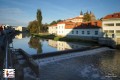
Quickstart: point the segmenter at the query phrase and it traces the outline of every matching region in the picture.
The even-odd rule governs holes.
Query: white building
[[[17,26],[19,27],[15,27],[15,30],[22,31],[22,26]]]
[[[90,15],[92,19],[92,21],[90,22],[83,22],[83,20],[84,16],[82,12],[81,12],[79,16],[73,18],[67,19],[64,21],[58,22],[57,24],[50,26],[49,27],[48,32],[51,34],[57,34],[59,36],[65,36],[69,37],[67,36],[77,37],[75,36],[80,37],[97,37],[97,38],[102,36],[101,31],[101,21],[95,21],[95,17],[93,13],[91,12],[87,14],[91,14]]]
[[[120,38],[120,12],[118,13],[116,13],[110,14],[106,16],[102,19],[102,28],[104,33],[104,37],[116,38]]]
[[[57,34],[57,24],[56,24],[49,26],[48,32],[51,34]]]
[[[54,32],[56,32],[57,35],[60,36],[65,36],[70,37],[68,36],[75,37],[98,37],[96,38],[101,37],[102,37],[101,31],[102,33],[101,26],[101,21],[94,21],[85,23],[81,23],[67,22],[63,21],[65,22],[59,22],[57,25],[57,27],[56,25],[54,29],[54,27],[50,28],[52,27],[49,27],[49,32],[50,34]],[[55,30],[56,28],[56,31]]]

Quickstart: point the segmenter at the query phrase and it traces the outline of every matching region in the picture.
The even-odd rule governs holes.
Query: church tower
[[[80,15],[79,17],[83,17],[83,12],[81,10]]]

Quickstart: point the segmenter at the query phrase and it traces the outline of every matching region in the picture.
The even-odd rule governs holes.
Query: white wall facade
[[[81,37],[79,36],[92,37],[102,37],[102,29],[100,28],[92,28],[86,29],[88,28],[80,29],[65,29],[65,23],[61,23],[63,24],[57,24],[57,26],[55,27],[49,27],[49,33],[51,34],[55,33],[59,36],[78,36]]]
[[[57,24],[57,35],[64,35],[65,33],[65,24],[64,23],[62,24]]]
[[[101,28],[93,29],[94,28],[89,29],[85,28],[87,29],[65,29],[64,34],[61,35],[64,36],[78,36],[81,37],[79,36],[92,37],[102,37],[102,32]]]
[[[48,30],[49,33],[52,34],[57,34],[57,26],[50,26]]]
[[[103,19],[102,22],[103,31],[105,35],[103,36],[105,37],[116,38],[120,38],[120,18],[118,19],[119,18],[115,19]]]

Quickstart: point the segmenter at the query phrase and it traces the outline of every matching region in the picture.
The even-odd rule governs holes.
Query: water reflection
[[[64,50],[73,49],[77,49],[83,47],[87,47],[89,45],[84,45],[86,44],[82,45],[78,43],[74,43],[70,42],[60,41],[48,40],[48,44],[53,47],[57,48],[57,50]]]
[[[89,43],[85,44],[87,43],[82,44],[84,43],[75,43],[62,41],[58,41],[50,40],[42,39],[38,37],[29,36],[29,34],[24,33],[22,34],[16,35],[14,40],[13,38],[13,44],[15,49],[20,48],[27,52],[27,53],[32,54],[41,54],[51,52],[62,50],[75,49],[88,46],[92,46],[87,44]]]
[[[37,54],[42,53],[42,45],[40,39],[41,38],[35,37],[31,37],[28,43],[31,49],[32,48],[33,48],[37,50]]]
[[[22,34],[18,34],[14,37],[17,39],[21,39],[26,37],[30,37],[30,34],[28,33],[20,33]]]

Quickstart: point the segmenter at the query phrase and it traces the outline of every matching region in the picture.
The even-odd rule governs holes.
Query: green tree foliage
[[[91,21],[91,18],[90,13],[89,15],[87,11],[84,15],[84,19],[83,17],[84,22]]]
[[[38,23],[35,19],[34,21],[31,21],[28,26],[28,31],[29,29],[30,33],[38,33],[39,32],[38,29]]]
[[[37,54],[43,53],[42,52],[42,45],[40,41],[40,38],[36,37],[31,37],[29,42],[28,43],[30,47],[36,49],[37,50]]]
[[[37,14],[36,18],[37,16],[38,25],[39,29],[38,27],[40,33],[41,30],[42,32],[42,14],[40,9],[37,10]]]
[[[48,24],[46,23],[44,24],[42,24],[42,30],[43,32],[47,32],[48,30]]]
[[[52,25],[57,24],[57,23],[63,21],[59,19],[60,20],[54,21],[53,21],[48,25]]]
[[[49,24],[52,25],[53,25],[57,23],[56,21],[53,21]]]

